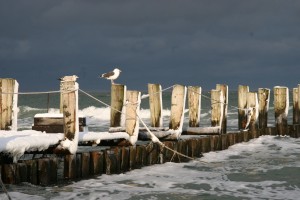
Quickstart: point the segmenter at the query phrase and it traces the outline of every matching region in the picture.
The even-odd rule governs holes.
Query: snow
[[[25,131],[0,131],[0,152],[8,153],[9,154],[13,157],[15,163],[25,152],[25,151],[29,152],[34,151],[42,151],[47,149],[52,145],[58,144],[58,142],[64,138],[64,134],[60,133],[54,134],[47,134],[44,132],[36,131],[32,130],[29,130]]]
[[[38,151],[42,151],[47,149],[51,146],[58,145],[63,148],[70,150],[71,153],[75,153],[77,149],[77,143],[74,147],[74,142],[70,140],[64,138],[64,133],[47,133],[33,130],[17,131],[4,131],[0,130],[0,152],[6,153],[12,156],[15,162],[26,152]],[[78,142],[94,141],[99,144],[101,140],[108,140],[119,139],[123,138],[128,140],[131,137],[125,132],[118,132],[114,133],[104,132],[79,132],[78,137]]]

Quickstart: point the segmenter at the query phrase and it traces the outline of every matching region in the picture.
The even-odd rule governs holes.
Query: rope
[[[8,193],[8,192],[1,178],[1,172],[0,174],[0,184],[2,188],[2,189],[5,193],[9,200],[12,200],[9,194]]]
[[[60,90],[56,91],[52,91],[38,92],[0,92],[0,94],[11,94],[26,95],[33,95],[42,94],[46,94],[61,93],[63,94],[70,93],[78,90],[71,90],[63,91],[63,92]]]
[[[163,148],[165,148],[171,151],[180,156],[187,158],[191,160],[195,160],[195,158],[190,157],[181,153],[166,146],[154,135],[145,123],[137,113],[136,114],[136,115],[139,120],[143,125],[147,131],[150,135],[151,137],[151,141],[155,143],[157,143]],[[112,109],[124,115],[126,114],[123,112],[113,108],[109,105],[100,100],[86,92],[80,89],[79,90],[79,91],[85,94],[91,98],[95,100]],[[136,104],[141,102],[134,102],[132,103],[127,101],[127,104]],[[206,163],[206,162],[198,160],[200,162]]]
[[[155,95],[170,89],[174,87],[176,85],[173,85],[168,87],[164,89],[163,89],[160,91],[153,93],[151,94]],[[141,98],[142,99],[148,98],[149,96],[149,94],[143,94]]]

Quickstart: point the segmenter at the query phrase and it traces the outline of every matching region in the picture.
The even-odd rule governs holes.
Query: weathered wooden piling
[[[275,115],[276,131],[278,135],[286,135],[288,132],[288,124],[287,119],[289,103],[289,91],[287,87],[283,87],[278,86],[274,87],[274,109]]]
[[[78,144],[79,123],[78,114],[78,91],[79,87],[77,81],[76,83],[76,79],[71,79],[73,80],[62,80],[61,83],[61,91],[62,95],[61,97],[63,112],[63,125],[65,140],[60,143],[55,150],[56,153],[60,153],[65,151],[72,154],[76,153]]]
[[[111,101],[110,120],[110,126],[113,127],[119,127],[123,125],[122,122],[122,115],[119,111],[124,112],[123,107],[125,103],[126,95],[126,86],[124,85],[116,84],[112,84],[111,87]]]
[[[68,154],[64,156],[64,178],[67,179],[75,179],[76,177],[76,154]]]
[[[293,88],[293,124],[299,124],[300,120],[300,113],[299,98],[299,88]]]
[[[171,100],[171,110],[170,119],[169,128],[173,130],[177,130],[180,129],[183,123],[180,123],[183,121],[184,115],[185,104],[186,94],[186,87],[181,85],[175,85],[173,88]]]
[[[90,153],[90,174],[93,175],[101,175],[103,173],[104,167],[103,168],[104,162],[104,153],[101,151],[93,151],[91,152]]]
[[[0,130],[17,130],[17,113],[18,91],[19,86],[18,82],[14,79],[8,78],[3,78],[5,79],[0,78]]]
[[[247,102],[247,94],[249,91],[249,87],[247,86],[239,85],[238,88],[238,126],[239,130],[242,130],[246,128],[247,118],[246,114]]]
[[[189,86],[188,89],[188,96],[189,114],[189,127],[199,127],[200,123],[201,101],[201,87],[195,86]]]
[[[150,125],[153,127],[162,127],[162,92],[161,85],[159,84],[148,84],[148,88],[150,113],[150,120],[151,118]]]
[[[224,93],[220,90],[211,90],[211,126],[214,127],[218,126],[221,127],[223,121],[224,113],[224,95],[221,93]]]
[[[258,105],[258,98],[257,93],[253,92],[248,92],[247,95],[247,123],[246,128],[249,128],[250,131],[257,131],[258,127],[258,118],[259,112]]]
[[[128,141],[133,145],[136,143],[138,137],[139,127],[139,115],[141,96],[141,92],[128,90],[126,93],[126,120],[125,118],[126,133],[128,133],[130,137]]]
[[[221,133],[223,134],[227,132],[227,119],[228,103],[228,86],[224,84],[217,84],[216,86],[216,90],[220,90],[222,91],[223,99],[222,103],[224,104],[223,107],[223,114],[221,128]]]
[[[259,127],[260,129],[264,129],[267,128],[268,122],[268,112],[269,108],[270,94],[270,89],[266,88],[259,88],[258,90],[259,110]]]

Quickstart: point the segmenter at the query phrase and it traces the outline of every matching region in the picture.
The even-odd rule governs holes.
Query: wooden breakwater
[[[46,185],[55,184],[60,181],[79,179],[104,174],[116,174],[155,164],[162,164],[166,162],[185,162],[193,158],[199,158],[205,152],[223,150],[236,143],[245,142],[263,135],[286,135],[294,137],[300,137],[299,114],[299,87],[293,90],[293,122],[289,125],[287,121],[287,115],[289,103],[288,89],[284,87],[274,87],[274,105],[275,125],[271,127],[267,124],[270,90],[263,88],[257,92],[249,92],[249,86],[238,86],[238,105],[237,109],[239,120],[239,131],[231,132],[227,131],[227,125],[228,93],[228,86],[218,84],[216,89],[211,90],[211,127],[199,127],[201,107],[201,88],[196,86],[191,87],[173,86],[171,117],[168,129],[178,131],[181,127],[180,134],[173,137],[165,137],[166,128],[162,127],[161,112],[162,108],[161,99],[161,86],[156,84],[148,84],[151,116],[151,129],[158,137],[162,135],[162,144],[152,142],[146,137],[149,140],[127,143],[122,140],[102,141],[95,147],[79,145],[75,152],[63,151],[56,146],[50,148],[42,152],[30,152],[14,164],[11,159],[1,157],[0,169],[3,182],[9,184],[16,184],[22,182],[28,182],[39,185]],[[119,130],[126,126],[125,131],[133,135],[138,127],[142,133],[142,127],[136,126],[138,122],[134,110],[139,109],[140,94],[126,91],[126,86],[120,85],[112,85],[111,122],[112,131]],[[71,139],[75,137],[78,124],[78,117],[73,118],[77,102],[76,97],[76,84],[67,83],[67,91],[62,94],[63,129],[65,136]],[[186,129],[182,129],[182,121],[184,113],[186,93],[188,98],[189,120],[189,125]],[[129,111],[122,120],[121,112],[125,110]],[[2,92],[4,95],[11,92]],[[129,97],[133,99],[129,101]]]

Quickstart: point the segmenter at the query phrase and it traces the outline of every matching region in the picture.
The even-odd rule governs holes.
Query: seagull
[[[70,76],[65,76],[58,79],[58,80],[63,81],[75,81],[78,79],[76,78],[80,78],[78,76],[74,75]]]
[[[113,84],[114,84],[114,80],[118,78],[120,74],[121,70],[117,68],[116,67],[113,71],[106,73],[104,73],[99,77],[104,78],[112,81],[110,82]]]

